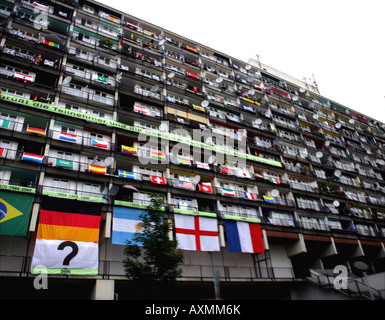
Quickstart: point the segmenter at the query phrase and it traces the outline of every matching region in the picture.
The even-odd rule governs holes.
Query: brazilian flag
[[[26,236],[30,219],[32,204],[34,196],[18,193],[9,192],[1,190],[0,193],[0,235],[22,236]]]

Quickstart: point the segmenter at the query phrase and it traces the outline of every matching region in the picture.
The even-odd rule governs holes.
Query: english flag
[[[219,238],[217,219],[204,217],[175,214],[175,226],[176,236],[178,243],[178,248],[183,250],[198,251],[220,251]]]

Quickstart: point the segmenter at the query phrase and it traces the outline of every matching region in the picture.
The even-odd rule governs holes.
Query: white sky
[[[377,0],[240,0],[236,1],[224,0],[195,0],[191,1],[163,0],[143,0],[139,1],[111,0],[98,0],[102,3],[216,50],[245,62],[259,54],[261,62],[301,80],[305,77],[309,79],[315,77],[321,95],[345,106],[381,121],[385,123],[385,0]]]

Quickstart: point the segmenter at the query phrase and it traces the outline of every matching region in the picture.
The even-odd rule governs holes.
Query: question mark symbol
[[[72,248],[72,252],[66,256],[64,260],[63,261],[63,265],[68,266],[69,266],[71,260],[77,255],[79,250],[78,245],[74,242],[68,241],[64,241],[66,242],[62,242],[58,247],[58,250],[62,250],[67,247],[71,247]]]

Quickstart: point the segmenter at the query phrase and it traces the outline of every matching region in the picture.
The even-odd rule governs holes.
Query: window
[[[54,178],[52,181],[52,189],[53,191],[62,192],[68,192],[69,186],[69,181],[67,180],[62,179],[58,179]]]

